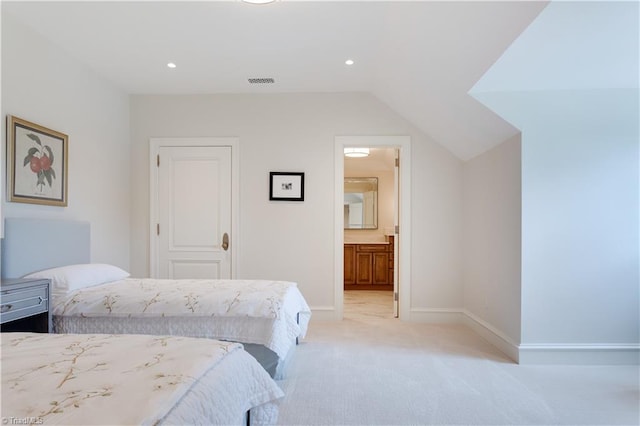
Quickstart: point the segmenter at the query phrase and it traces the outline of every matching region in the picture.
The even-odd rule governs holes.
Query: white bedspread
[[[246,410],[266,404],[269,413],[273,413],[273,401],[283,396],[282,392],[258,363],[237,344],[212,340],[170,336],[112,335],[62,335],[23,333],[3,333],[1,351],[2,373],[2,414],[4,419],[31,419],[34,423],[47,424],[88,425],[98,424],[111,425],[138,424],[142,425],[198,423],[239,424]],[[218,399],[225,394],[234,395],[235,403]],[[276,421],[272,416],[266,423]]]
[[[284,358],[297,337],[305,337],[311,310],[294,282],[258,280],[199,280],[135,279],[129,278],[97,286],[85,288],[62,296],[53,294],[53,314],[57,332],[85,332],[179,334],[196,337],[206,337],[239,342],[261,344],[274,351],[280,358]],[[101,320],[109,317],[109,321]]]

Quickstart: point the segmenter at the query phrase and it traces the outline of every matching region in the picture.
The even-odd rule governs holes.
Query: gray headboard
[[[2,278],[18,278],[29,273],[45,269],[66,265],[90,262],[90,223],[86,221],[51,219],[25,218],[6,218],[1,250],[1,272]]]

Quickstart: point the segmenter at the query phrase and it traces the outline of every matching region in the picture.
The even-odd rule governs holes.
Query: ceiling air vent
[[[270,84],[275,83],[275,80],[272,78],[249,78],[248,81],[251,84]]]

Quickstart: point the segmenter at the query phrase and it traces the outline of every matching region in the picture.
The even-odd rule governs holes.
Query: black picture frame
[[[269,201],[304,201],[304,172],[270,172],[269,197]]]

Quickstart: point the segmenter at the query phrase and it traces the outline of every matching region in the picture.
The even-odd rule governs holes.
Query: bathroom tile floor
[[[344,293],[344,319],[351,319],[386,318],[394,318],[393,313],[393,291],[346,290]]]

